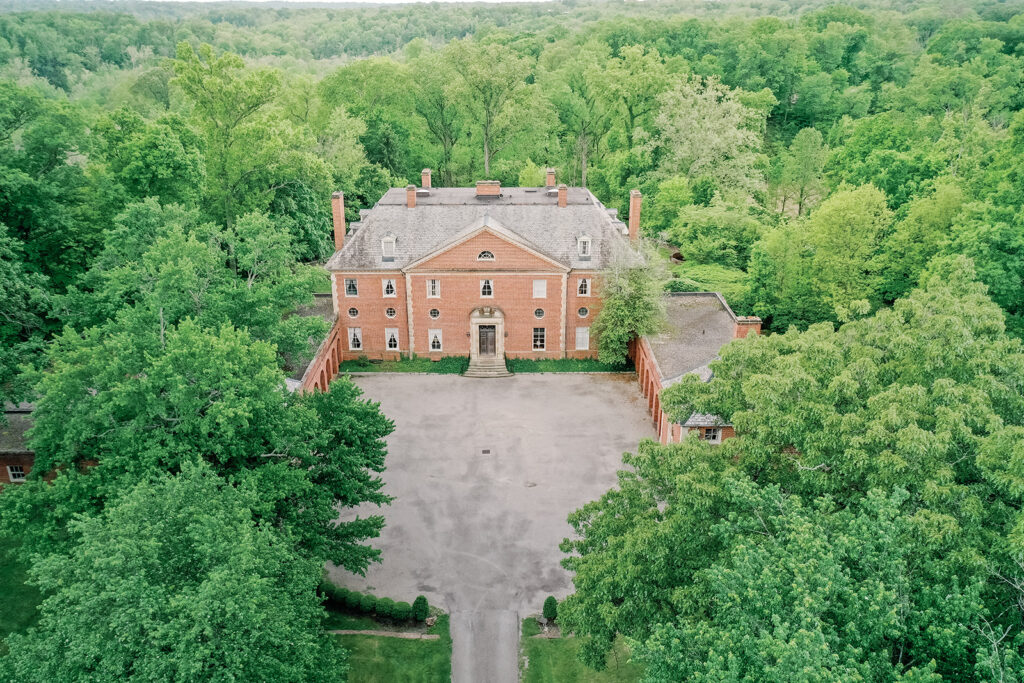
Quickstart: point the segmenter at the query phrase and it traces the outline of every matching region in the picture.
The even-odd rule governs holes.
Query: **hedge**
[[[399,621],[407,621],[413,618],[419,621],[424,621],[429,614],[429,604],[424,596],[418,596],[412,605],[407,602],[397,602],[388,597],[378,598],[371,594],[365,594],[342,587],[336,586],[324,580],[320,587],[320,592],[326,599],[327,606],[334,610],[348,610],[360,612],[366,614],[375,614],[379,617]]]

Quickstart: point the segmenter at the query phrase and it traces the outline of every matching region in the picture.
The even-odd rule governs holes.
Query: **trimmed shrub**
[[[414,601],[411,608],[412,612],[412,617],[418,621],[423,622],[429,615],[429,605],[425,596],[419,594]]]
[[[557,601],[554,596],[548,596],[543,605],[543,617],[550,621],[555,621],[557,617],[557,610],[558,608]]]
[[[412,606],[407,602],[402,601],[400,602],[396,602],[393,607],[393,618],[400,621],[407,621],[411,618],[412,612]]]
[[[461,374],[468,369],[469,362],[469,358],[464,356],[446,356],[435,362],[433,372],[440,374]]]
[[[373,613],[376,609],[378,601],[376,597],[371,594],[364,594],[360,596],[359,607],[357,608],[366,613]]]
[[[362,594],[356,591],[347,591],[343,598],[343,603],[345,607],[356,610],[360,609]]]
[[[336,609],[347,606],[351,591],[343,587],[332,586],[332,590],[328,595],[329,601],[332,607]]]
[[[395,604],[394,600],[385,597],[378,600],[377,601],[375,610],[377,615],[386,618],[393,618],[394,614]]]

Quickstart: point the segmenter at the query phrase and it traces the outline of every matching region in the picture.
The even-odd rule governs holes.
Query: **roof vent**
[[[477,181],[476,186],[476,196],[479,198],[497,198],[501,196],[501,187],[499,181],[489,180],[487,181]]]

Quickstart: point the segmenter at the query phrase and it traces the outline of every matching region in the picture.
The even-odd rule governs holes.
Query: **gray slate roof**
[[[24,403],[16,406],[9,404],[4,407],[4,415],[6,419],[6,424],[0,424],[0,453],[21,455],[33,453],[26,444],[26,433],[32,425],[30,418],[32,405]]]
[[[326,264],[327,270],[394,270],[401,269],[443,247],[473,224],[490,219],[518,236],[536,250],[570,268],[601,269],[610,261],[615,241],[625,242],[627,227],[586,188],[567,188],[567,207],[557,207],[557,193],[541,188],[502,188],[500,198],[477,198],[475,188],[432,188],[427,195],[421,189],[417,194],[416,207],[406,207],[406,189],[391,188],[371,210],[363,212],[360,221],[352,224],[343,248],[332,256]],[[381,240],[388,235],[396,236],[396,252],[394,262],[382,261]],[[591,236],[591,260],[579,260],[576,238]]]
[[[717,358],[720,348],[734,338],[737,318],[719,294],[698,292],[694,293],[673,293],[665,296],[667,324],[660,333],[646,337],[651,348],[666,386],[678,381],[685,374],[696,372],[707,382],[711,375],[708,363]]]

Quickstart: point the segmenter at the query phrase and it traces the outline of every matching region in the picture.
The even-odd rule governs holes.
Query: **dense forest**
[[[311,596],[324,560],[358,572],[376,557],[363,542],[380,530],[381,517],[333,528],[334,507],[386,501],[379,480],[390,423],[348,383],[324,395],[290,396],[280,389],[284,372],[301,364],[324,321],[287,315],[325,285],[316,265],[331,254],[330,192],[343,189],[350,221],[390,187],[419,182],[421,168],[431,167],[435,185],[458,186],[488,177],[509,185],[540,185],[547,165],[624,213],[631,188],[644,192],[642,227],[670,268],[669,291],[720,291],[738,313],[762,316],[766,336],[728,347],[711,383],[676,387],[665,402],[682,416],[695,409],[729,418],[742,435],[712,454],[703,443],[643,450],[631,459],[636,478],[574,518],[583,540],[567,546],[580,579],[564,618],[589,640],[588,662],[599,667],[616,633],[628,635],[652,680],[1024,681],[1024,548],[1021,523],[1024,404],[1024,2],[907,0],[847,3],[759,1],[294,7],[3,0],[0,14],[0,400],[37,403],[33,443],[41,470],[62,470],[55,487],[37,479],[0,496],[0,534],[24,540],[40,585],[52,591],[41,627],[0,664],[15,680],[121,679],[129,669],[163,680],[170,665],[201,679],[218,660],[192,652],[169,664],[94,615],[114,608],[92,580],[99,576],[140,600],[130,615],[162,623],[156,592],[186,580],[197,563],[209,576],[201,589],[279,603],[286,584],[289,609],[268,626],[276,638],[247,663],[248,680],[312,680],[344,667],[342,654],[310,644],[318,609]],[[138,557],[112,569],[101,558],[162,534],[182,538],[180,557]],[[656,586],[626,580],[607,558],[640,567],[669,547],[689,554],[658,568]],[[784,627],[736,597],[752,587],[781,601],[773,616],[824,600]],[[645,545],[652,518],[668,519],[690,532]],[[225,580],[234,564],[263,567],[257,588]],[[745,663],[773,661],[774,678],[754,675],[728,658],[742,651]],[[95,642],[58,659],[44,655],[85,634]],[[156,645],[172,651],[189,624],[176,622]],[[800,591],[768,576],[780,566],[793,568]],[[243,631],[252,615],[227,611],[221,625]],[[830,578],[803,576],[799,567],[818,559]],[[133,581],[132,562],[154,567],[146,585]],[[224,640],[209,646],[226,657],[238,644]],[[216,524],[206,518],[201,500],[216,501]],[[770,508],[771,524],[749,526]]]

